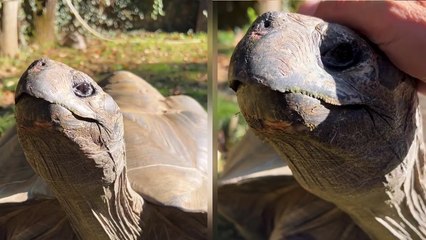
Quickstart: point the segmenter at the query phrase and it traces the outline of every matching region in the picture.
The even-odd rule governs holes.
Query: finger
[[[425,95],[426,95],[426,83],[422,81],[418,81],[417,84],[417,91],[422,94]]]
[[[300,12],[308,14],[312,13],[315,16],[324,19],[325,21],[338,23],[350,27],[365,36],[380,48],[398,68],[412,76],[426,82],[426,69],[424,65],[426,58],[426,2],[411,1],[323,1],[318,3],[308,2],[303,3]],[[425,89],[421,85],[420,90]]]

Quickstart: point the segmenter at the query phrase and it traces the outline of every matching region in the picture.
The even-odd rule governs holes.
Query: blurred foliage
[[[71,0],[73,5],[87,24],[105,36],[110,37],[118,32],[123,32],[134,30],[144,29],[148,31],[185,32],[191,31],[194,32],[206,30],[202,22],[203,18],[199,19],[198,18],[204,7],[203,3],[208,0],[146,0],[142,1],[128,0]],[[42,14],[45,6],[46,0],[38,0],[36,1],[22,1],[22,10],[20,14],[20,38],[24,43],[28,42],[35,32],[34,25],[34,14]],[[66,33],[78,31],[84,35],[85,31],[64,0],[57,0],[56,9],[56,32],[59,33],[59,39]]]
[[[15,122],[14,107],[12,107],[4,108],[0,107],[0,137],[1,135],[1,134],[11,127],[12,127]],[[1,98],[1,93],[0,96]]]
[[[219,54],[223,54],[228,56],[230,57],[231,56],[235,46],[234,45],[236,35],[235,31],[223,31],[223,30],[217,32],[217,38],[218,42],[217,47],[218,48],[217,50]]]
[[[165,14],[163,10],[163,4],[162,0],[154,0],[153,9],[153,10],[151,14],[151,18],[155,20],[156,20],[158,16],[164,16]]]
[[[245,29],[256,19],[259,14],[257,11],[257,1],[220,1],[217,6],[218,10],[218,28],[221,30],[232,30],[236,28],[240,28]],[[282,0],[282,11],[296,12],[298,8],[302,2],[301,0]]]
[[[162,0],[135,1],[133,0],[91,0],[87,1],[79,0],[73,0],[72,2],[82,17],[89,25],[98,29],[119,30],[124,31],[134,29],[135,22],[142,20],[148,15],[154,16],[155,19],[158,15],[164,16]],[[73,31],[79,29],[80,23],[77,21],[64,1],[58,1],[57,5],[56,26],[62,32]],[[23,7],[26,20],[30,28],[27,32],[31,36],[33,27],[33,13],[40,14],[36,12],[43,6],[37,6],[37,4],[43,1],[23,1]]]
[[[254,22],[258,16],[258,15],[255,10],[254,8],[250,7],[248,7],[247,10],[247,16],[249,20],[250,23]]]

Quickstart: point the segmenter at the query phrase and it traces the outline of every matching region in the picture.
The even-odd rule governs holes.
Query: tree
[[[207,8],[208,4],[207,0],[199,0],[199,3],[197,17],[195,28],[195,29],[196,32],[205,31],[206,33],[207,29]]]
[[[15,56],[18,52],[18,20],[19,0],[7,0],[2,2],[3,6],[2,7],[2,15],[1,24],[2,28],[0,34],[0,54],[4,56]]]
[[[36,0],[36,10],[34,13],[35,40],[36,43],[42,46],[49,46],[55,44],[56,40],[55,23],[56,12],[57,0]]]

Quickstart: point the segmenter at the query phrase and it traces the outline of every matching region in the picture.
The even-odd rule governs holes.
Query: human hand
[[[426,2],[418,1],[306,1],[299,7],[299,13],[316,16],[330,22],[335,22],[349,27],[363,34],[380,48],[397,67],[408,74],[420,80],[418,84],[418,91],[426,94]]]

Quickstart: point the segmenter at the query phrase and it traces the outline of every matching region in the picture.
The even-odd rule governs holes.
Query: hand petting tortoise
[[[266,154],[267,149],[245,139],[246,146],[240,145],[240,151],[243,155],[247,148],[258,149],[258,153],[244,156],[236,155],[229,162],[233,164],[224,167],[224,177],[219,188],[219,210],[248,239],[426,239],[426,191],[424,167],[425,156],[424,152],[423,127],[416,87],[416,79],[395,67],[378,47],[352,30],[339,24],[326,22],[318,18],[291,13],[270,12],[262,15],[254,22],[236,48],[231,58],[229,70],[229,85],[236,93],[241,112],[253,132],[270,144],[291,170],[277,164],[273,153]]]
[[[299,13],[315,16],[330,22],[335,22],[349,27],[363,34],[386,54],[393,64],[408,74],[420,80],[417,86],[418,91],[422,93],[426,93],[426,69],[425,65],[426,59],[426,2],[422,1],[306,1],[299,7]]]

